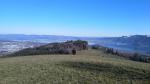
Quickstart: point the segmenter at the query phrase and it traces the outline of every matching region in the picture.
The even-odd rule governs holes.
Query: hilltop
[[[77,51],[84,50],[88,49],[88,43],[87,41],[77,40],[75,41],[69,41],[58,43],[51,43],[37,47],[29,48],[24,49],[13,53],[6,56],[18,56],[33,55],[39,55],[54,54],[72,54],[72,50],[75,49]]]
[[[49,84],[47,83],[54,84],[117,84],[149,84],[150,82],[150,64],[146,63],[137,62],[128,60],[124,58],[116,56],[117,55],[106,54],[99,50],[95,50],[91,49],[87,50],[78,51],[76,55],[69,55],[71,54],[65,55],[44,55],[28,56],[14,57],[4,58],[0,58],[0,84]]]

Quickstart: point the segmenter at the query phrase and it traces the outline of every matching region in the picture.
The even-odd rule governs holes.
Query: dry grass
[[[104,54],[103,52],[95,50],[85,50],[87,51],[78,52],[78,54],[74,56],[72,55],[50,55],[26,56],[18,57],[4,58],[0,58],[0,84],[150,84],[150,64],[138,62],[127,60],[123,58],[112,55]]]

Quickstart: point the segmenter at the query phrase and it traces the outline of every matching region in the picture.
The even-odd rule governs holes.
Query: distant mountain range
[[[73,40],[80,39],[78,37],[64,36],[49,35],[30,35],[16,34],[9,34],[5,35],[0,35],[0,40],[11,41],[26,41],[35,42],[46,43],[57,42],[69,40]]]
[[[109,47],[117,49],[122,50],[129,52],[138,52],[143,53],[150,54],[150,36],[144,35],[136,35],[130,36],[114,37],[81,37],[65,36],[49,35],[30,35],[16,34],[12,34],[2,35],[1,33],[0,38],[0,42],[7,42],[8,40],[8,42],[13,44],[13,42],[21,42],[23,43],[22,46],[23,44],[27,44],[26,46],[29,47],[28,44],[28,43],[24,43],[23,42],[30,42],[37,45],[40,43],[40,44],[42,43],[46,44],[44,43],[62,42],[69,40],[84,40],[88,41],[90,45],[94,44],[98,44],[106,47]],[[9,46],[7,45],[1,43],[0,46]],[[20,44],[17,45],[20,46]],[[10,45],[11,47],[11,44]]]
[[[150,37],[146,35],[135,35],[131,36],[123,36],[121,37],[107,38],[102,41],[105,41],[103,45],[105,46],[114,48],[127,51],[138,52],[143,53],[150,54]]]

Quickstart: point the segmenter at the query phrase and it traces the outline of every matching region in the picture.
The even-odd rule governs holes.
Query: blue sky
[[[105,36],[120,36],[124,35],[145,34],[150,35],[150,0],[0,0],[0,34],[36,34],[43,35],[41,34],[48,35],[56,35],[77,36],[94,36],[98,37]]]

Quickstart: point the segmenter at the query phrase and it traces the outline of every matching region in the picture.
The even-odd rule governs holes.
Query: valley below
[[[46,35],[22,35],[16,34],[18,35],[12,34],[8,34],[10,35],[0,35],[0,55],[6,54],[18,51],[23,49],[36,47],[50,43],[59,42],[64,42],[70,40],[83,40],[88,41],[89,45],[100,45],[106,47],[115,49],[120,51],[132,53],[138,53],[150,56],[150,37],[145,35],[135,35],[131,36],[115,37],[80,37],[64,36]]]
[[[23,49],[37,47],[45,44],[43,43],[29,42],[13,41],[0,41],[0,55],[5,55],[18,51]]]

